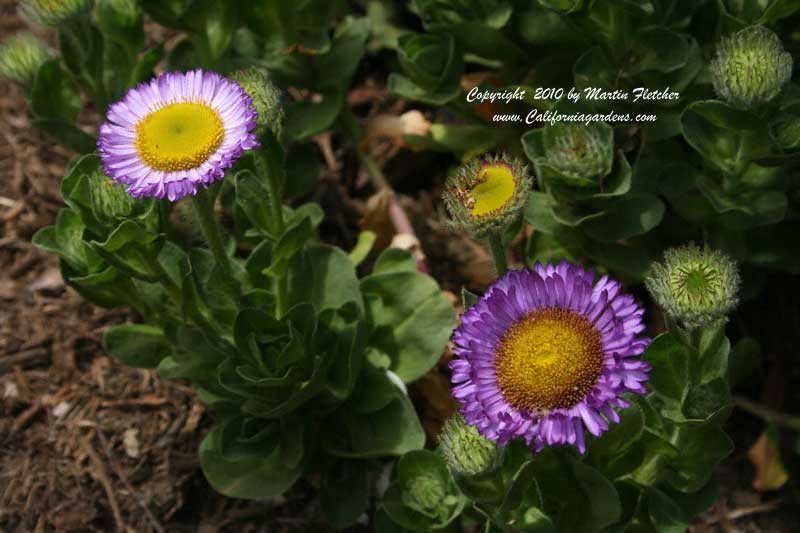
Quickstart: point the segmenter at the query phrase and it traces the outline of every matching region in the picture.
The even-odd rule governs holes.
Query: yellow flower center
[[[496,348],[495,365],[498,386],[505,400],[515,408],[524,409],[531,413],[543,414],[557,408],[569,408],[581,401],[594,387],[601,373],[603,361],[603,348],[600,334],[591,322],[584,316],[567,309],[557,308],[546,308],[533,311],[513,324],[501,338]]]
[[[216,110],[201,102],[183,102],[170,104],[150,113],[136,126],[136,149],[143,160],[151,167],[158,170],[169,171],[185,170],[198,167],[210,157],[222,143],[225,131],[223,122]]]
[[[494,213],[502,209],[514,196],[516,189],[516,183],[510,166],[502,163],[484,165],[477,178],[477,184],[469,192],[472,202],[470,209],[471,215],[479,217]]]

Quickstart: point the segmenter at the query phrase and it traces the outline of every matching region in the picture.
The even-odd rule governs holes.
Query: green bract
[[[523,163],[516,159],[510,159],[505,156],[490,156],[483,158],[476,158],[461,166],[454,175],[449,178],[445,186],[443,198],[451,217],[451,224],[456,228],[470,232],[482,238],[505,228],[514,223],[525,206],[532,181]]]
[[[232,77],[245,91],[253,100],[253,104],[258,114],[258,124],[257,133],[261,133],[266,129],[270,129],[276,137],[280,137],[284,115],[279,91],[272,82],[267,72],[263,69],[252,68],[235,73]]]
[[[499,465],[501,454],[496,445],[482,436],[475,427],[468,425],[461,414],[456,414],[447,421],[443,427],[439,440],[441,449],[448,466],[455,476],[481,476],[491,474]]]
[[[645,281],[647,287],[653,297],[670,317],[689,327],[700,327],[725,319],[737,304],[740,280],[736,263],[719,251],[689,245],[681,248],[666,250],[663,263],[655,263]]]
[[[715,90],[719,96],[735,106],[745,109],[750,109],[769,102],[777,97],[791,77],[793,63],[791,54],[784,49],[779,37],[773,32],[762,26],[752,26],[723,39],[717,47],[717,54],[710,66]]]
[[[5,40],[0,46],[0,77],[5,77],[25,86],[30,86],[39,68],[50,58],[50,54],[40,41],[29,33],[19,33]]]
[[[569,123],[558,123],[543,131],[542,143],[546,156],[546,160],[553,166],[567,176],[579,182],[583,180],[588,181],[606,176],[611,170],[613,159],[613,131],[606,123],[596,123],[586,126]]]
[[[397,464],[396,476],[384,496],[384,508],[391,521],[411,531],[432,531],[444,529],[456,518],[463,508],[465,500],[441,458],[434,453],[426,450],[419,450],[405,454]]]

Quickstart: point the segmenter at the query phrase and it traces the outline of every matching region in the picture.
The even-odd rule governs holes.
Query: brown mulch
[[[251,502],[226,498],[214,492],[202,476],[197,457],[199,442],[214,422],[189,388],[180,382],[160,380],[154,371],[127,368],[106,356],[100,342],[104,327],[137,318],[127,309],[104,310],[88,304],[62,281],[56,259],[29,244],[36,230],[53,222],[62,204],[58,190],[65,169],[74,156],[29,126],[22,90],[11,84],[0,81],[0,531],[270,531],[331,531],[322,521],[312,487],[303,480],[284,497],[265,502]],[[776,510],[781,502],[751,490],[742,454],[737,456],[723,467],[719,478],[724,490],[718,504],[692,528],[697,531],[791,531]],[[428,411],[422,415],[429,433],[434,433],[453,406],[441,373],[431,373],[411,389],[420,406]],[[464,282],[476,288],[486,284],[487,266],[461,273],[440,260],[442,247],[424,243],[433,274],[452,290]],[[25,26],[16,13],[14,0],[0,0],[0,34],[7,36]],[[451,258],[475,243],[449,240]],[[52,35],[37,27],[34,31],[52,43]],[[412,201],[403,204],[418,224]],[[472,257],[486,255],[477,249]]]

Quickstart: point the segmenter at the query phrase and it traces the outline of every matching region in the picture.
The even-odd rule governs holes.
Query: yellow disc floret
[[[216,110],[201,102],[182,102],[169,104],[150,113],[136,127],[136,149],[143,160],[152,168],[164,171],[174,171],[191,169],[199,166],[213,154],[223,141],[225,131],[223,122]]]
[[[524,409],[531,413],[543,414],[557,408],[569,408],[581,401],[594,387],[601,373],[603,361],[603,348],[600,334],[591,322],[584,316],[567,309],[557,308],[545,308],[533,311],[513,324],[498,342],[495,355],[495,369],[499,388],[505,400],[515,408]]]
[[[471,215],[479,217],[486,216],[501,210],[513,199],[516,186],[515,179],[510,165],[502,163],[484,165],[476,179],[477,184],[468,191],[471,198]]]

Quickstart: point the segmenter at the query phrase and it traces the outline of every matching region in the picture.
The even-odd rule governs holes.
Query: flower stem
[[[498,278],[503,276],[508,270],[505,247],[503,246],[501,233],[496,232],[489,235],[487,239],[492,257],[494,263]]]
[[[192,197],[192,203],[197,217],[200,223],[202,231],[210,250],[214,257],[217,266],[226,278],[234,280],[233,271],[230,258],[226,252],[221,232],[214,213],[215,195],[212,189],[198,191],[196,195]]]
[[[257,169],[265,176],[270,199],[269,203],[272,210],[272,220],[276,234],[276,239],[280,239],[285,230],[285,221],[283,215],[283,198],[282,177],[280,169],[279,152],[274,150],[275,147],[263,147],[256,151]],[[276,280],[276,318],[282,317],[286,311],[288,295],[288,278],[285,273]],[[277,143],[277,138],[271,141]]]

